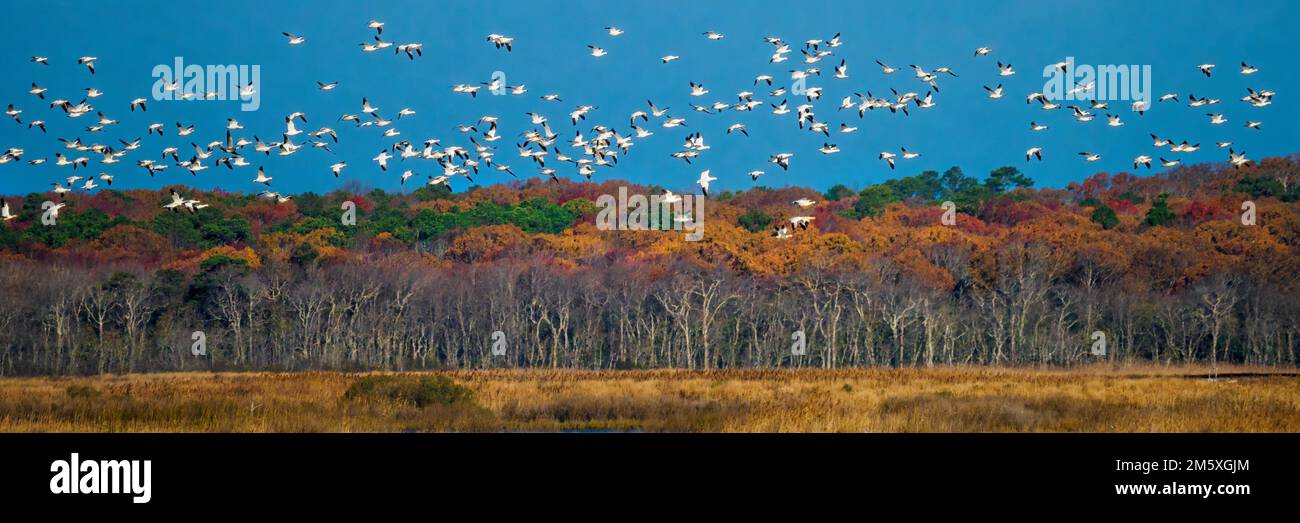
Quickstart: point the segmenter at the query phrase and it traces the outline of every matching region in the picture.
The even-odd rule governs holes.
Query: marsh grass
[[[117,376],[0,378],[0,431],[191,432],[552,431],[582,430],[702,432],[1018,432],[1027,431],[1144,432],[1215,432],[1300,431],[1300,377],[1271,369],[1231,368],[1232,379],[1204,380],[1205,369],[1176,367],[1097,367],[1067,370],[953,367],[928,369],[645,371],[487,370],[440,373],[179,373]]]

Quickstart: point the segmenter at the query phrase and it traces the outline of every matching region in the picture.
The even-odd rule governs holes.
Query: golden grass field
[[[1046,370],[967,367],[923,369],[648,371],[481,370],[444,373],[471,391],[473,400],[422,406],[385,397],[359,398],[346,394],[354,382],[372,374],[325,372],[289,373],[181,373],[116,376],[0,378],[0,432],[249,432],[508,431],[629,430],[683,432],[1233,432],[1300,431],[1300,377],[1291,369],[1220,368],[1220,380],[1204,380],[1205,368],[1139,367]],[[431,379],[429,373],[400,373],[395,380]]]

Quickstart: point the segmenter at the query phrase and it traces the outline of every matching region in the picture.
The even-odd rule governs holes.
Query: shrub
[[[68,396],[73,399],[93,399],[99,396],[99,391],[93,387],[80,385],[73,385],[68,387],[64,390]]]
[[[757,209],[750,209],[747,213],[741,216],[738,221],[740,225],[750,232],[758,232],[767,228],[772,222],[772,218],[768,215]]]
[[[1091,215],[1091,221],[1102,226],[1102,228],[1108,230],[1118,225],[1119,221],[1114,210],[1110,207],[1100,203],[1094,210]]]
[[[431,405],[449,406],[473,404],[472,391],[443,375],[432,376],[367,376],[355,381],[344,394],[344,398],[350,400],[379,400],[408,404],[421,408]]]
[[[1172,211],[1168,208],[1167,200],[1168,196],[1163,194],[1153,200],[1153,205],[1148,211],[1145,221],[1147,225],[1154,226],[1161,226],[1166,225],[1173,221],[1176,217]]]

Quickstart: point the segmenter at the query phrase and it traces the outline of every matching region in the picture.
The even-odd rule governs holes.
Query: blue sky
[[[278,1],[230,0],[216,3],[47,1],[10,4],[2,21],[0,102],[24,109],[23,120],[46,119],[48,135],[6,119],[0,120],[0,148],[23,147],[31,159],[62,151],[57,136],[116,146],[119,138],[145,137],[149,122],[166,123],[167,137],[147,137],[142,148],[114,166],[91,164],[89,172],[114,174],[116,188],[152,188],[174,183],[255,192],[254,169],[211,168],[194,177],[176,166],[151,179],[134,161],[157,156],[162,147],[221,139],[226,117],[239,118],[247,137],[278,138],[286,113],[305,111],[310,131],[327,124],[341,133],[336,155],[309,149],[287,158],[245,152],[274,178],[272,189],[292,193],[330,190],[349,180],[396,191],[400,172],[414,168],[420,180],[441,170],[431,161],[410,161],[382,173],[370,158],[394,140],[338,120],[343,113],[358,113],[364,95],[390,119],[404,106],[419,113],[395,123],[405,139],[469,145],[455,127],[489,114],[502,118],[497,157],[525,178],[538,171],[516,153],[519,132],[532,128],[524,112],[535,111],[549,116],[564,151],[574,130],[565,115],[580,103],[597,106],[580,128],[601,122],[627,134],[629,112],[645,109],[646,98],[688,120],[688,128],[665,129],[652,122],[654,136],[639,142],[617,168],[598,170],[597,179],[617,178],[689,191],[701,169],[710,169],[723,189],[749,188],[749,170],[765,169],[764,186],[860,187],[894,177],[957,165],[979,177],[1000,165],[1016,165],[1043,186],[1060,187],[1099,171],[1131,171],[1132,158],[1140,154],[1180,158],[1190,163],[1227,159],[1212,143],[1230,140],[1254,158],[1300,152],[1293,94],[1299,92],[1294,56],[1300,2],[1261,0],[1242,15],[1225,2],[1052,2],[914,1],[905,3],[736,1],[576,2]],[[1155,95],[1171,92],[1223,99],[1209,110],[1165,103],[1139,118],[1124,101],[1111,104],[1127,125],[1109,129],[1103,116],[1088,124],[1074,122],[1066,110],[1047,112],[1024,103],[1026,93],[1043,90],[1042,67],[1068,57],[1080,64],[1150,64]],[[756,74],[772,74],[777,85],[790,86],[789,70],[803,65],[798,49],[809,38],[828,38],[839,31],[845,43],[818,65],[824,74],[808,83],[826,89],[816,114],[836,129],[842,121],[861,128],[855,134],[824,136],[798,130],[793,114],[775,117],[768,106],[750,113],[699,114],[688,103],[735,102],[734,92],[752,89],[765,102],[779,102],[751,83]],[[153,66],[172,63],[178,55],[188,64],[261,65],[261,108],[242,113],[237,102],[154,102],[146,113],[128,111],[128,100],[150,96]],[[952,67],[961,77],[941,79],[936,108],[904,117],[877,110],[862,118],[836,108],[845,94],[928,90],[905,69],[908,64]],[[88,86],[107,93],[91,103],[121,123],[101,133],[84,132],[95,116],[71,120],[27,92],[32,81],[50,89],[46,97],[79,100]],[[64,168],[23,162],[0,165],[0,194],[36,192],[73,173]],[[370,39],[369,19],[385,21],[385,40],[424,43],[424,57],[411,61],[388,50],[365,55],[357,44]],[[486,82],[498,70],[530,90],[525,96],[467,96],[450,92],[452,84]],[[695,130],[713,147],[691,166],[669,156]],[[1149,133],[1203,143],[1201,152],[1181,155],[1151,148]],[[923,154],[891,172],[876,154],[903,146]],[[765,36],[780,36],[795,49],[790,61],[771,65]],[[1248,87],[1277,91],[1273,106],[1257,109],[1238,101]],[[484,40],[490,32],[516,37],[513,53],[497,49]],[[788,173],[765,161],[776,152],[796,153]],[[1047,161],[1026,164],[1022,153],[1031,146],[1043,146]],[[990,101],[981,86],[1004,83],[1007,97]],[[99,57],[96,76],[75,63],[83,54]],[[689,82],[702,82],[712,93],[698,99],[688,96]],[[330,175],[327,166],[342,159],[351,165],[340,180]],[[475,178],[480,185],[510,180],[492,170]],[[198,125],[194,136],[174,136],[177,121]],[[849,79],[830,78],[841,57],[849,62]],[[1018,74],[1000,79],[994,62],[1013,63]],[[746,123],[751,137],[724,134],[728,124]],[[1205,112],[1224,112],[1230,123],[1211,127]],[[306,36],[303,46],[287,46],[282,30]],[[825,157],[816,150],[828,140],[845,152]],[[1087,150],[1103,154],[1103,161],[1086,164],[1076,153]],[[599,59],[588,56],[587,44],[601,45],[610,55]],[[1248,78],[1237,73],[1243,59],[1261,70]],[[1197,63],[1219,64],[1212,79],[1199,74]],[[905,70],[882,76],[875,58]],[[341,82],[334,92],[318,92],[316,80]],[[612,24],[627,30],[621,37],[608,37],[602,28]],[[1029,121],[1049,123],[1049,132],[1030,133]],[[28,63],[31,55],[49,56],[49,67]],[[543,93],[560,93],[564,103],[542,102]],[[707,41],[702,31],[724,32],[725,40]],[[979,46],[993,47],[992,56],[972,57]],[[1262,131],[1243,128],[1245,120],[1263,121]],[[665,66],[657,58],[679,54],[683,59]],[[576,168],[561,167],[561,174],[577,178]],[[787,94],[792,108],[803,99]]]

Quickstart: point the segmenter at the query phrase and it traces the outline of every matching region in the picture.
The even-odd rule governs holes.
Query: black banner
[[[274,505],[311,513],[347,508],[416,506],[433,502],[480,506],[573,503],[652,505],[656,510],[698,499],[726,500],[738,510],[762,510],[742,500],[815,499],[819,507],[868,502],[939,501],[1028,504],[1067,504],[1086,510],[1125,507],[1190,509],[1277,506],[1294,500],[1300,434],[968,434],[790,435],[576,434],[0,434],[0,456],[5,464],[0,497],[7,507],[165,514],[174,509],[208,507],[205,512],[251,512],[258,506]]]

